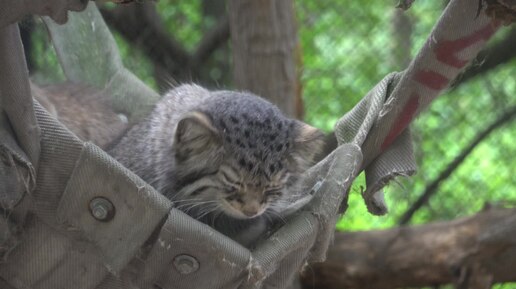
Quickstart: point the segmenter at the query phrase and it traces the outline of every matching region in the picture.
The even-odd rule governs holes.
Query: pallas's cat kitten
[[[311,164],[313,159],[323,146],[323,135],[319,130],[299,121],[286,118],[276,106],[253,94],[229,91],[210,92],[196,85],[183,85],[168,92],[157,104],[150,117],[130,130],[110,152],[119,161],[175,203],[176,207],[227,235],[244,245],[252,244],[269,221],[281,219],[290,206],[306,196],[307,192],[300,192],[297,187],[300,176]]]

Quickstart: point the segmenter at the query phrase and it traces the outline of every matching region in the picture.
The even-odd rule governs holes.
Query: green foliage
[[[393,5],[389,2],[355,3],[304,0],[296,2],[299,22],[299,32],[304,54],[303,80],[305,102],[308,108],[306,115],[307,121],[329,131],[337,119],[357,103],[363,95],[390,71],[401,69],[390,61],[394,48],[391,38]],[[476,133],[495,119],[508,104],[515,103],[515,78],[508,75],[514,75],[514,63],[508,63],[484,77],[473,80],[454,91],[448,92],[438,98],[427,111],[420,116],[413,125],[413,133],[416,140],[415,146],[420,166],[418,175],[399,184],[393,183],[385,191],[391,214],[383,217],[369,216],[359,193],[364,181],[358,180],[351,190],[348,210],[337,227],[342,230],[366,230],[372,228],[384,228],[396,225],[397,220],[422,192],[427,184],[437,177],[474,137]],[[513,133],[514,124],[510,124],[496,131],[477,148],[450,178],[443,182],[437,195],[431,199],[429,206],[423,208],[414,216],[413,223],[425,223],[435,220],[449,219],[472,214],[480,210],[486,202],[512,203],[516,197],[516,182],[511,157],[516,150]],[[441,13],[441,7],[434,2],[418,2],[407,12],[412,22],[412,57],[421,48]],[[503,38],[503,31],[497,38]]]
[[[157,8],[166,27],[171,35],[189,51],[192,52],[201,39],[206,29],[213,27],[217,20],[207,11],[203,12],[203,1],[199,0],[188,1],[172,0],[161,0],[157,2]]]
[[[330,131],[338,118],[344,113],[349,110],[380,80],[391,71],[403,69],[392,64],[388,61],[394,48],[390,40],[391,20],[394,7],[392,2],[362,1],[357,3],[337,1],[323,1],[303,0],[296,1],[300,40],[303,51],[303,81],[305,102],[310,109],[306,114],[306,120],[325,130]],[[408,12],[414,20],[414,43],[418,50],[421,46],[441,11],[439,6],[427,1],[418,3]]]
[[[507,283],[499,284],[495,284],[490,288],[495,289],[512,289],[516,288],[516,283],[514,282],[509,282]],[[455,289],[456,287],[457,286],[449,285],[445,285],[443,286],[433,287],[429,287],[417,288],[420,289],[433,289],[437,288],[442,289]],[[406,288],[404,289],[408,289],[410,288]]]
[[[511,289],[516,288],[516,282],[506,282],[508,283],[498,284],[493,285],[492,289]]]
[[[159,12],[165,25],[168,29],[171,35],[173,35],[187,50],[192,51],[203,35],[203,29],[206,25],[213,24],[213,20],[209,19],[210,23],[205,23],[201,12],[201,6],[202,2],[199,0],[188,1],[170,0],[157,1],[157,9]]]
[[[429,110],[418,118],[412,127],[415,136],[419,170],[418,174],[410,179],[403,181],[401,186],[394,184],[387,188],[386,196],[390,210],[389,216],[380,218],[368,215],[361,209],[356,209],[351,203],[347,213],[339,224],[339,229],[356,230],[356,224],[367,223],[371,225],[357,229],[382,228],[395,225],[397,220],[422,192],[427,185],[468,145],[478,132],[488,126],[501,112],[505,107],[494,101],[484,85],[485,79],[476,79],[455,91],[444,94],[433,103]],[[447,220],[469,215],[479,211],[487,203],[512,207],[516,202],[516,180],[514,172],[514,162],[511,156],[516,153],[516,145],[513,132],[516,128],[516,123],[512,122],[496,130],[478,146],[449,178],[442,182],[437,195],[430,199],[430,204],[417,212],[412,223],[421,224],[436,220]],[[503,68],[488,75],[488,79],[494,79],[513,70],[514,64],[510,63]],[[507,96],[514,96],[513,79],[506,78],[503,87]],[[514,98],[504,101],[515,103]]]
[[[152,88],[156,90],[157,88],[157,84],[155,79],[153,75],[153,65],[145,55],[138,49],[136,49],[128,44],[125,39],[116,32],[112,31],[114,37],[120,52],[124,66],[129,70],[133,72],[135,75]]]

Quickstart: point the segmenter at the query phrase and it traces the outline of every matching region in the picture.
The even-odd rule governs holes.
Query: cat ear
[[[292,154],[293,160],[303,171],[309,168],[313,163],[314,159],[318,154],[322,152],[324,145],[324,134],[318,129],[302,122],[296,121],[294,133],[294,140]]]
[[[176,158],[179,160],[183,160],[191,158],[193,156],[200,156],[208,152],[220,147],[220,136],[217,129],[213,126],[209,117],[204,113],[195,111],[187,113],[178,123],[175,135],[175,143],[174,147],[176,154]]]

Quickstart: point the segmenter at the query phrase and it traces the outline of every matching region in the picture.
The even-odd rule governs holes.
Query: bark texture
[[[347,288],[365,288],[386,289],[404,287],[419,287],[453,283],[459,288],[488,288],[494,282],[503,282],[516,281],[516,209],[496,209],[490,208],[472,217],[451,221],[411,227],[400,227],[396,229],[336,234],[334,245],[328,251],[327,262],[309,265],[302,275],[304,288],[320,289]]]
[[[156,80],[162,91],[170,90],[170,84],[177,84],[187,82],[194,82],[209,86],[213,86],[209,78],[209,73],[205,71],[205,67],[215,51],[226,46],[229,38],[229,22],[226,14],[218,14],[214,27],[205,33],[193,52],[189,52],[183,45],[170,34],[162,21],[154,3],[145,2],[119,6],[114,9],[100,8],[101,13],[108,24],[119,32],[128,42],[139,47],[154,65]],[[210,0],[210,7],[225,7],[223,1],[217,0]],[[221,68],[225,68],[226,64],[217,63]]]
[[[291,117],[302,117],[301,87],[299,80],[299,72],[296,65],[300,60],[297,32],[293,3],[291,0],[276,1],[272,0],[230,0],[229,5],[230,26],[233,55],[234,78],[236,88],[250,91],[268,99],[280,107],[284,113]]]

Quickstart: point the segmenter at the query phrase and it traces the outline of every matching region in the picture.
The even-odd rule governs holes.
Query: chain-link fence
[[[516,152],[514,140],[514,123],[511,118],[515,114],[516,96],[515,62],[516,34],[514,28],[506,28],[501,30],[488,47],[466,71],[463,78],[455,83],[454,87],[434,101],[430,108],[418,118],[412,127],[419,167],[418,174],[406,181],[391,185],[387,192],[387,199],[392,213],[386,217],[367,217],[358,195],[359,186],[355,186],[355,193],[351,195],[350,208],[340,225],[344,229],[363,229],[371,226],[386,227],[401,222],[425,223],[434,220],[450,219],[475,213],[487,205],[500,206],[513,206],[516,199],[516,180],[513,156]],[[303,80],[307,120],[325,129],[330,129],[336,119],[350,108],[378,81],[390,71],[404,69],[429,36],[432,27],[445,6],[435,2],[417,2],[406,12],[395,9],[391,3],[363,2],[298,1],[296,5],[299,23],[300,39],[304,54]]]

